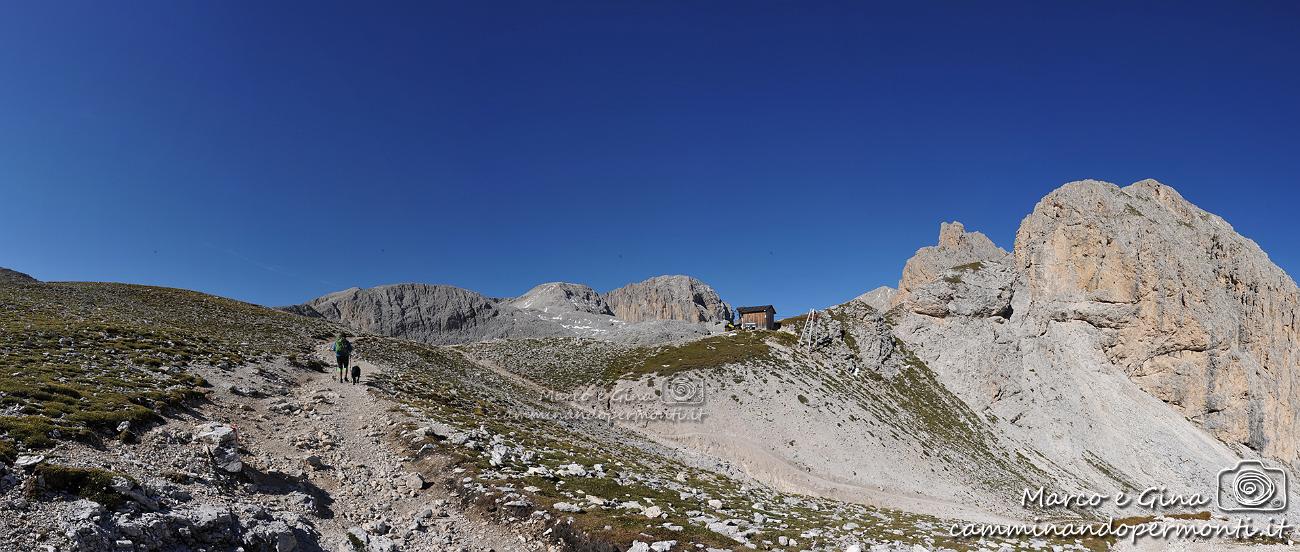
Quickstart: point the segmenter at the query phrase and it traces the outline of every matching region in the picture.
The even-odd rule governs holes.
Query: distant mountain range
[[[279,308],[285,311],[339,322],[357,331],[406,338],[433,344],[451,344],[503,338],[552,337],[587,337],[631,344],[657,343],[717,333],[732,317],[732,309],[710,285],[688,276],[658,276],[602,294],[583,284],[557,282],[541,284],[517,298],[495,299],[470,290],[452,286],[409,283],[339,291],[301,304]]]

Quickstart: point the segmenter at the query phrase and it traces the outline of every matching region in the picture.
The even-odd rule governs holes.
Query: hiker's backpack
[[[352,344],[345,339],[336,342],[336,354],[345,356],[350,354],[352,350]]]
[[[351,375],[355,378],[359,378],[361,374],[361,370],[358,364],[351,367]]]

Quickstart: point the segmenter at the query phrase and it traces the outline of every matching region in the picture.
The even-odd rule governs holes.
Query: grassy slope
[[[13,456],[18,450],[47,448],[59,439],[92,440],[115,434],[122,421],[138,425],[155,419],[161,411],[202,395],[203,380],[186,369],[195,364],[234,366],[310,348],[315,339],[327,337],[335,328],[326,322],[298,317],[253,305],[184,290],[121,284],[95,283],[0,283],[0,369],[5,372],[0,381],[0,456]]]
[[[650,374],[667,377],[679,372],[720,368],[730,364],[752,363],[772,356],[769,341],[786,346],[792,345],[796,338],[790,334],[778,332],[738,332],[693,340],[683,343],[641,347],[628,347],[590,339],[572,338],[542,338],[487,342],[454,346],[471,357],[486,360],[556,391],[568,392],[587,385],[607,386],[621,379],[634,379]]]

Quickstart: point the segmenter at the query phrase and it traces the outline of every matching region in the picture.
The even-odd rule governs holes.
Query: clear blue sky
[[[1296,220],[1300,151],[1300,5],[1293,2],[1146,3],[984,2],[477,2],[347,3],[166,0],[121,2],[7,2],[0,14],[0,263],[46,280],[109,280],[190,288],[265,304],[292,304],[336,289],[406,281],[455,284],[496,296],[515,295],[543,281],[579,281],[603,290],[665,272],[695,274],[736,304],[774,303],[785,314],[843,301],[880,284],[896,284],[903,263],[917,248],[935,242],[940,221],[960,220],[1009,249],[1019,222],[1042,195],[1069,180],[1096,178],[1123,184],[1156,177],[1254,239],[1290,274],[1300,273]],[[727,230],[751,215],[770,224],[754,233]]]

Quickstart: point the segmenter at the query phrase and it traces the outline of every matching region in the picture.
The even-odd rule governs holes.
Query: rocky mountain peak
[[[943,225],[939,245],[922,249],[906,264],[894,306],[902,305],[899,335],[952,381],[974,403],[1014,416],[1030,410],[1046,421],[1063,412],[1040,412],[1030,388],[1097,385],[1098,374],[1115,374],[1128,383],[1102,392],[1080,388],[1070,392],[1091,398],[1077,406],[1096,420],[1099,403],[1114,410],[1153,397],[1169,407],[1169,413],[1151,411],[1167,428],[1188,421],[1225,443],[1292,463],[1300,462],[1300,390],[1287,383],[1300,376],[1300,294],[1294,281],[1252,241],[1236,233],[1226,221],[1194,205],[1174,189],[1151,179],[1122,187],[1093,179],[1067,183],[1044,197],[1021,223],[1011,255],[955,224]],[[1147,431],[1114,419],[1137,439]],[[1033,376],[1015,370],[1025,366],[1047,371]],[[1190,430],[1178,429],[1181,440],[1197,442]],[[1207,464],[1217,454],[1206,449]]]
[[[1006,251],[997,246],[986,236],[979,232],[968,232],[962,222],[941,223],[939,242],[937,249],[953,255],[957,255],[976,260],[989,260],[996,261],[1007,255]]]
[[[1206,213],[1184,198],[1175,188],[1165,185],[1154,179],[1144,179],[1122,188],[1121,190],[1131,196],[1157,201],[1172,211],[1201,214]]]
[[[941,223],[938,245],[923,247],[905,264],[898,290],[891,300],[891,305],[896,305],[908,300],[919,287],[941,279],[947,271],[964,267],[972,268],[986,264],[1005,264],[1010,260],[1010,254],[996,245],[984,234],[977,232],[968,232],[961,222]]]
[[[1238,234],[1224,220],[1197,207],[1172,188],[1150,179],[1122,187],[1092,179],[1068,183],[1046,195],[1023,220],[1010,255],[954,225],[944,225],[938,245],[921,249],[906,265],[890,317],[894,335],[936,373],[938,379],[975,410],[993,413],[1001,430],[1099,489],[1113,484],[1115,474],[1195,489],[1237,457],[1267,457],[1293,467],[1300,464],[1300,390],[1289,383],[1300,377],[1300,340],[1295,322],[1300,309],[1296,284],[1252,241]],[[1108,458],[1105,470],[1080,459],[1081,454]]]
[[[616,289],[606,294],[604,298],[617,318],[630,322],[638,322],[646,320],[674,320],[711,323],[732,320],[732,307],[727,303],[723,302],[715,290],[708,285],[690,276],[678,275],[666,275],[652,278]]]
[[[897,293],[897,290],[888,286],[880,286],[855,298],[853,301],[864,303],[878,311],[884,311],[889,309],[892,300]]]
[[[519,308],[537,310],[544,312],[561,311],[571,311],[613,316],[613,312],[600,293],[586,285],[561,282],[551,282],[536,286],[520,297],[510,300],[509,304]]]
[[[948,223],[941,223],[938,248],[947,251],[962,253],[983,259],[992,259],[1007,253],[996,246],[991,240],[981,233],[977,232],[967,232],[964,225],[960,222],[955,221]]]

